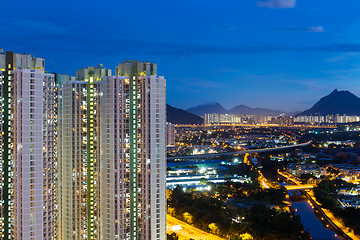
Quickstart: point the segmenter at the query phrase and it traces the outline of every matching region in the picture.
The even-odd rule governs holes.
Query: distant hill
[[[239,105],[235,107],[230,110],[225,109],[221,104],[214,102],[216,103],[211,103],[200,105],[199,106],[187,109],[187,111],[199,116],[204,116],[204,114],[218,113],[219,114],[235,114],[254,115],[267,115],[276,116],[281,114],[282,112],[281,111],[262,108],[255,108],[244,105]]]
[[[301,111],[296,111],[294,112],[290,112],[286,113],[286,116],[295,116],[301,113]]]
[[[348,91],[339,91],[336,89],[328,95],[322,98],[311,108],[297,115],[297,116],[314,115],[333,115],[337,114],[356,115],[360,115],[360,98]]]
[[[217,113],[221,114],[228,113],[230,112],[226,109],[220,104],[216,102],[214,103],[209,103],[197,106],[198,107],[195,107],[187,109],[187,111],[191,113],[199,116],[203,116],[206,113]]]
[[[268,109],[262,108],[255,108],[244,105],[238,105],[230,110],[229,112],[233,114],[237,114],[252,115],[261,115],[276,116],[280,115],[282,113],[281,111]]]
[[[167,104],[166,106],[167,108],[167,122],[169,122],[175,124],[203,124],[203,120],[202,118],[198,116],[181,109],[175,108]]]

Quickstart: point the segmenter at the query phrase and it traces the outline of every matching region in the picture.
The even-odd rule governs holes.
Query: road
[[[207,233],[188,224],[173,217],[169,215],[167,215],[167,233],[170,234],[174,232],[179,236],[179,240],[188,240],[191,238],[195,240],[224,240],[224,238],[221,238],[215,235],[208,233]],[[182,229],[180,230],[173,231],[171,230],[172,226],[176,226],[177,225],[181,225]]]
[[[290,174],[286,172],[284,172],[278,171],[278,174],[290,181],[296,184],[297,185],[301,185],[301,181],[300,181]]]
[[[266,188],[266,189],[270,188],[269,185],[269,183],[267,183],[267,179],[263,176],[262,172],[260,170],[258,171],[259,175],[258,180],[261,184],[262,188]]]
[[[303,184],[301,185],[295,185],[283,186],[288,190],[301,190],[310,189],[314,188],[314,185],[310,184]]]
[[[230,152],[218,153],[208,154],[190,155],[171,157],[167,157],[167,160],[184,159],[196,159],[213,157],[218,156],[222,156],[239,154],[254,153],[265,152],[270,151],[287,149],[292,148],[301,147],[309,145],[312,142],[311,141],[304,143],[300,144],[290,145],[280,147],[270,148],[265,148],[248,150],[236,152]]]
[[[288,190],[295,190],[310,189],[314,188],[315,185],[313,184],[303,184],[297,179],[290,174],[289,174],[286,172],[284,172],[278,171],[278,174],[283,177],[290,181],[295,183],[297,185],[291,185],[283,186]]]

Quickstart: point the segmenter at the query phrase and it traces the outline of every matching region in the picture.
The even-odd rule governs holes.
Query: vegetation
[[[307,180],[314,178],[314,175],[309,173],[303,173],[305,174],[301,174],[300,177],[299,177],[302,183],[305,184],[309,181]]]
[[[285,206],[284,202],[287,193],[285,188],[283,187],[279,189],[272,188],[266,189],[259,191],[254,192],[250,194],[250,198],[254,199],[258,201],[262,201],[270,205],[276,205],[281,207]]]
[[[276,182],[278,181],[278,176],[277,171],[279,170],[283,171],[286,170],[287,165],[289,161],[290,160],[280,162],[271,160],[271,156],[282,155],[284,155],[290,151],[287,149],[283,149],[285,150],[280,150],[268,152],[263,152],[258,154],[257,157],[262,166],[262,170],[261,170],[265,178],[273,181]]]
[[[305,232],[298,216],[294,218],[287,212],[280,210],[269,208],[269,204],[282,204],[285,198],[285,194],[284,189],[275,189],[263,190],[258,187],[258,183],[243,185],[229,182],[225,184],[218,185],[210,192],[183,191],[181,187],[178,187],[173,190],[168,192],[168,211],[171,215],[205,231],[234,240],[239,239],[243,239],[248,235],[255,239],[261,240],[270,239],[311,239],[309,233]],[[242,200],[250,202],[253,201],[248,207],[239,207],[236,203]]]
[[[352,208],[342,208],[337,200],[335,195],[336,189],[341,188],[345,188],[355,186],[352,184],[347,182],[340,179],[334,180],[324,180],[320,182],[316,188],[314,188],[314,193],[317,201],[321,203],[323,207],[329,210],[337,217],[341,219],[344,223],[346,227],[350,227],[354,230],[355,234],[360,235],[360,209]]]
[[[176,233],[170,233],[172,234],[167,234],[167,240],[178,240],[179,238]]]

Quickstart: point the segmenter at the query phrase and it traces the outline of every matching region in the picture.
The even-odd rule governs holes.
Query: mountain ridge
[[[166,104],[167,116],[167,122],[169,122],[175,124],[203,124],[203,120],[202,118],[198,116],[188,112],[182,109],[175,108],[168,104]]]
[[[187,111],[198,116],[202,116],[206,113],[216,113],[223,114],[228,113],[229,110],[225,109],[221,104],[217,102],[213,102],[213,103],[202,104],[195,107],[190,108],[185,111]]]
[[[190,108],[185,111],[187,111],[198,116],[204,116],[204,114],[209,114],[213,113],[222,114],[234,114],[255,115],[265,115],[276,116],[281,114],[282,112],[278,110],[274,110],[270,109],[254,107],[250,107],[243,104],[238,105],[228,110],[228,109],[224,108],[221,104],[217,102],[212,102],[214,103],[208,103],[199,105],[195,107]]]
[[[323,97],[313,105],[310,109],[306,110],[300,113],[295,116],[318,115],[334,115],[338,114],[343,115],[341,114],[352,115],[360,115],[360,98],[355,95],[349,91],[345,90],[339,91],[335,88],[330,94]]]

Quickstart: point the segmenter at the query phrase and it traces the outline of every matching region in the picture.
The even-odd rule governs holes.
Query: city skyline
[[[61,5],[51,6],[42,1],[35,3],[19,1],[18,16],[6,11],[0,19],[3,29],[0,45],[5,51],[28,52],[47,59],[47,69],[52,72],[74,75],[77,69],[102,63],[106,67],[115,66],[121,61],[128,59],[156,62],[160,65],[159,74],[167,76],[168,104],[184,109],[208,102],[219,102],[228,108],[241,104],[257,107],[271,108],[289,112],[305,110],[321,97],[326,95],[336,88],[340,90],[351,90],[355,95],[360,95],[359,70],[359,52],[358,35],[355,30],[359,25],[357,14],[360,8],[360,3],[349,1],[339,5],[337,1],[281,0],[254,0],[243,2],[232,1],[224,5],[214,1],[200,2],[176,2],[160,1],[155,3],[142,1],[138,3],[120,3],[109,1],[95,5],[64,1]],[[136,18],[132,18],[131,11],[117,11],[121,9],[135,9]],[[5,3],[5,7],[14,7],[12,3]]]

